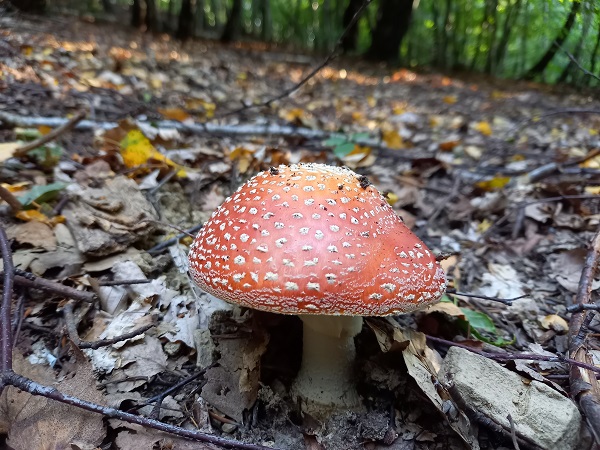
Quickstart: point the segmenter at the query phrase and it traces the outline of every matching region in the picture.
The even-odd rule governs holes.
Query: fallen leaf
[[[476,123],[473,128],[478,131],[482,134],[486,136],[490,136],[492,135],[492,131],[491,126],[488,121],[482,121],[477,123]]]

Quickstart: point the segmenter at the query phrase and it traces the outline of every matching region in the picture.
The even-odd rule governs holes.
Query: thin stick
[[[80,111],[67,122],[63,125],[55,129],[43,136],[16,149],[13,154],[14,157],[23,157],[30,151],[43,145],[55,139],[73,128],[86,117],[86,111]]]
[[[509,413],[507,417],[510,425],[511,436],[512,442],[515,450],[520,450],[519,444],[517,439],[515,425],[512,417]]]
[[[12,370],[12,362],[13,340],[11,321],[11,311],[13,291],[14,269],[12,254],[6,233],[3,227],[0,225],[0,250],[2,254],[2,258],[4,270],[3,283],[2,301],[0,309],[0,371],[4,372]],[[0,383],[0,389],[5,385]]]
[[[85,291],[81,291],[52,280],[48,280],[31,274],[31,277],[27,277],[20,275],[15,275],[13,279],[15,285],[28,288],[29,289],[38,289],[64,296],[71,299],[82,301],[90,303],[96,301],[96,293]]]
[[[22,209],[22,205],[19,201],[14,195],[14,194],[0,184],[0,198],[5,201],[10,207],[14,214]]]
[[[69,395],[63,394],[53,387],[46,387],[32,380],[10,371],[3,374],[2,380],[5,385],[11,385],[30,394],[45,397],[89,411],[101,414],[106,417],[119,419],[146,427],[169,433],[196,441],[214,444],[227,449],[254,450],[276,450],[271,447],[244,443],[192,430],[190,430],[141,416],[128,413],[109,407],[86,401]]]
[[[600,384],[589,368],[571,366],[569,373],[570,388],[572,397],[576,399],[587,418],[588,423],[597,443],[600,443]],[[574,304],[581,305],[590,304],[593,281],[597,271],[600,258],[600,225],[591,242],[581,276],[576,297]],[[591,363],[592,359],[588,352],[586,345],[586,323],[590,313],[585,310],[572,314],[569,323],[568,340],[569,354],[572,359],[586,363]]]
[[[177,243],[181,239],[187,236],[200,230],[203,226],[203,224],[199,224],[192,228],[184,231],[174,237],[162,242],[162,243],[158,244],[147,251],[150,255],[159,253],[166,248]]]
[[[508,299],[500,298],[496,297],[482,296],[484,295],[471,294],[459,292],[452,288],[447,288],[446,293],[461,296],[486,300],[498,302],[504,304],[508,306],[512,305],[514,301],[529,297],[527,295],[523,295],[516,297]]]

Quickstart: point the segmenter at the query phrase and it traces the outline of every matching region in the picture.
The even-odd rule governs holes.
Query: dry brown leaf
[[[35,221],[32,221],[11,226],[7,229],[7,234],[10,239],[14,239],[21,244],[28,244],[34,247],[40,247],[49,250],[55,250],[57,243],[53,229],[49,226],[41,222]]]
[[[34,450],[84,448],[94,448],[101,443],[105,435],[103,416],[38,396],[34,396],[9,386],[0,397],[0,410],[1,430],[8,433],[8,445],[15,450]],[[76,360],[73,373],[58,383],[55,379],[53,370],[46,366],[32,365],[15,351],[14,366],[16,372],[45,385],[56,387],[60,392],[99,404],[104,404],[103,394],[97,389],[91,366],[79,349],[72,349]]]

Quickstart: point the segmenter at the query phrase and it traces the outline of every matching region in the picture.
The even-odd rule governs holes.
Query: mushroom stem
[[[354,336],[358,334],[362,327],[362,316],[332,316],[302,315],[303,327],[303,357],[301,367],[297,377],[292,387],[292,395],[301,399],[305,410],[313,415],[324,416],[332,410],[340,408],[357,408],[360,404],[360,399],[356,390],[353,378],[355,354]]]

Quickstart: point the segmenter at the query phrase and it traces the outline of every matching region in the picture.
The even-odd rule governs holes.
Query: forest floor
[[[600,213],[600,100],[596,92],[585,95],[563,88],[481,77],[421,73],[337,58],[292,94],[267,103],[298,84],[321,60],[253,42],[228,46],[206,41],[174,42],[171,38],[65,17],[36,18],[6,14],[0,18],[0,182],[19,202],[3,208],[0,220],[10,239],[15,275],[13,368],[20,374],[85,400],[224,438],[233,449],[238,441],[283,449],[414,449],[589,448],[594,430],[576,405],[599,393],[597,378],[600,368],[600,322],[593,309],[571,312],[568,305],[597,301],[594,258],[598,258]],[[301,361],[301,323],[298,318],[232,308],[192,288],[186,265],[189,236],[160,244],[178,233],[169,225],[189,230],[204,222],[219,204],[249,177],[274,165],[314,161],[346,166],[368,177],[421,239],[443,260],[452,289],[441,302],[425,311],[392,318],[369,318],[357,340],[357,384],[365,409],[339,412],[323,422],[302,414],[289,397],[289,388]],[[13,449],[62,448],[217,448],[75,408],[9,388],[1,395],[0,429]],[[39,141],[83,110],[86,118],[46,143]]]

